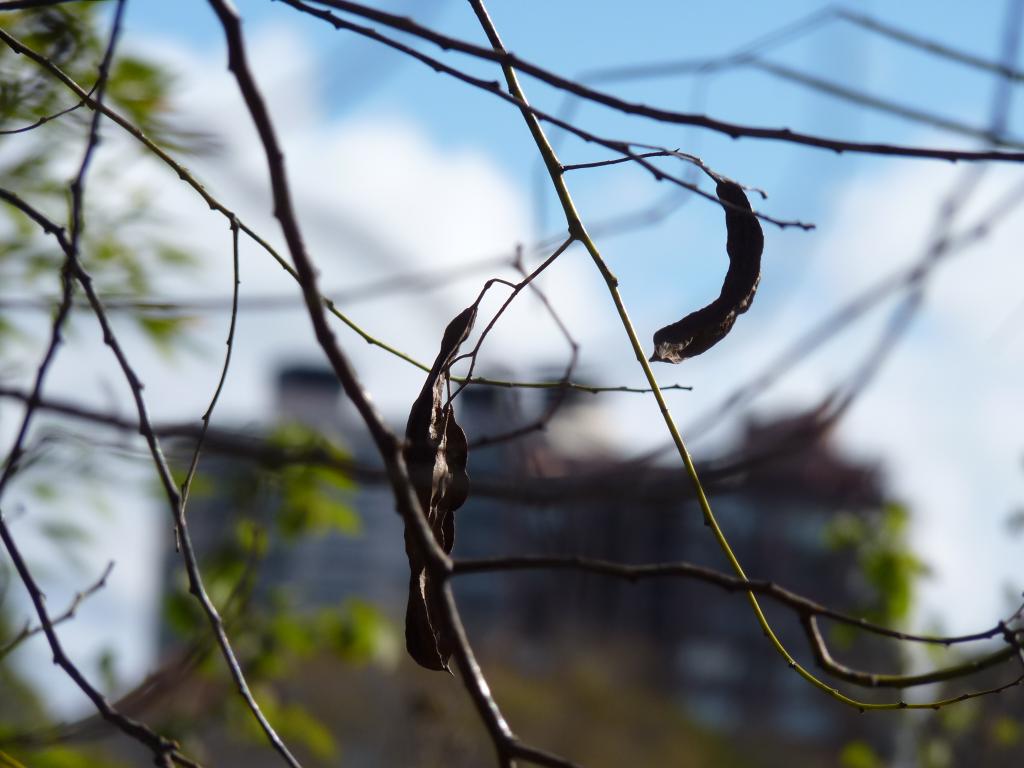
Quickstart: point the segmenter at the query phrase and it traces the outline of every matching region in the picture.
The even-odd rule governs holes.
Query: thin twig
[[[85,105],[83,100],[78,103],[52,114],[42,116],[31,124],[15,129],[6,129],[0,130],[0,135],[11,135],[29,132],[37,128],[74,111]]]
[[[206,633],[201,633],[149,674],[131,690],[119,697],[114,706],[124,712],[142,712],[148,710],[163,698],[193,681],[192,674],[200,664],[206,660],[216,647],[216,641]],[[102,737],[101,722],[95,715],[75,721],[63,723],[32,731],[0,735],[0,746],[38,747],[57,743]],[[223,612],[226,626],[230,627],[237,621],[245,618],[255,583],[255,576],[265,550],[262,543],[262,529],[256,528],[246,554],[244,569],[223,601]],[[180,764],[192,766],[197,765],[191,761],[183,762],[176,759]]]
[[[839,18],[862,28],[944,59],[951,60],[970,67],[998,75],[1014,83],[1024,82],[1024,73],[1011,64],[989,60],[897,27],[852,9],[840,7],[833,11]]]
[[[750,54],[736,54],[698,62],[685,61],[632,65],[617,69],[600,70],[601,82],[632,80],[681,74],[697,74],[718,73],[728,69],[746,67],[758,70],[771,76],[861,107],[897,117],[910,122],[936,128],[971,138],[984,140],[994,145],[1019,149],[1024,146],[1020,141],[995,136],[989,131],[953,118],[911,107],[899,102],[887,99],[775,62]]]
[[[633,148],[652,150],[665,153],[692,163],[714,179],[721,179],[721,175],[712,170],[697,157],[659,146],[602,137],[583,129],[556,116],[538,109],[513,94],[503,91],[497,83],[475,77],[382,34],[371,28],[353,24],[327,11],[316,9],[301,0],[280,0],[287,5],[326,21],[338,29],[345,29],[383,44],[425,64],[437,72],[446,74],[458,80],[488,93],[578,137],[585,142],[598,144],[618,154],[642,167],[657,181],[668,181],[721,206],[732,207],[731,203],[724,202],[696,185],[678,176],[666,172],[634,152]],[[796,220],[782,220],[758,211],[752,211],[758,218],[781,228],[795,227],[806,230],[814,229],[816,225]]]
[[[325,295],[335,302],[349,306],[405,292],[423,293],[429,290],[449,286],[455,281],[468,279],[473,272],[500,266],[514,267],[514,260],[510,255],[481,259],[441,269],[403,272],[341,290],[326,291]],[[143,299],[116,294],[103,294],[102,298],[108,311],[138,311],[178,315],[200,312],[230,312],[234,303],[231,295],[199,297],[187,296]],[[239,313],[286,311],[303,307],[302,298],[292,291],[285,293],[269,293],[239,298]],[[51,311],[57,302],[58,298],[13,296],[0,298],[0,310],[28,310]]]
[[[1001,621],[991,628],[976,633],[954,636],[924,635],[904,632],[835,610],[767,580],[748,580],[708,567],[686,562],[654,563],[631,565],[593,558],[573,556],[518,555],[507,557],[483,558],[461,558],[453,561],[453,575],[526,570],[571,570],[588,572],[634,582],[647,579],[676,578],[697,580],[732,592],[755,592],[766,596],[803,616],[818,616],[874,634],[898,640],[945,646],[976,642],[1001,637],[1006,621]]]
[[[564,404],[568,389],[564,387],[557,390],[546,407],[533,421],[499,434],[485,435],[476,438],[470,442],[470,448],[479,448],[503,443],[519,438],[536,431],[545,429]],[[535,279],[547,263],[543,264],[533,272],[528,274],[521,262],[517,259],[517,266],[524,279],[519,285],[528,285],[543,305],[569,347],[569,354],[563,374],[560,381],[565,382],[569,381],[577,365],[579,356],[579,345],[543,291],[537,286]],[[499,312],[504,310],[521,288],[517,287]],[[482,341],[482,336],[473,352],[473,363]],[[491,325],[498,319],[496,315]],[[567,245],[573,241],[567,240]]]
[[[842,680],[866,687],[887,688],[907,688],[966,677],[1016,658],[1021,642],[1017,638],[1005,648],[962,663],[921,673],[908,675],[879,674],[853,669],[834,660],[818,627],[816,617],[812,615],[804,615],[801,622],[817,663],[825,671]]]
[[[232,219],[230,227],[232,242],[232,263],[233,273],[231,314],[226,342],[226,350],[220,376],[208,406],[201,418],[202,426],[196,441],[190,465],[181,487],[181,515],[185,516],[192,483],[197,471],[203,442],[209,429],[212,414],[225,384],[233,350],[238,308],[240,280],[239,271],[239,229],[237,219]]]
[[[1021,141],[995,136],[988,131],[952,118],[918,109],[846,86],[785,65],[753,57],[744,64],[779,78],[844,101],[884,114],[892,115],[913,123],[936,128],[970,138],[984,140],[995,146],[1003,146],[1018,149],[1024,147]]]
[[[574,242],[571,237],[566,239],[563,243],[524,279],[515,284],[505,283],[512,289],[509,295],[485,327],[473,349],[469,352],[455,357],[452,364],[468,358],[471,362],[466,379],[472,382],[472,375],[480,349],[489,334],[497,322],[521,291],[546,269]],[[478,304],[487,290],[496,280],[488,281],[476,303]],[[463,384],[455,394],[462,391],[467,384]]]
[[[67,608],[60,614],[51,617],[51,624],[55,627],[74,618],[78,608],[85,600],[106,586],[107,580],[115,565],[111,560],[105,568],[99,579],[83,590],[76,592]],[[31,637],[44,631],[42,625],[32,626],[27,621],[25,626],[7,642],[0,646],[0,659],[7,655],[23,642]]]
[[[583,768],[578,764],[557,755],[530,746],[516,739],[512,739],[507,747],[510,757],[533,764],[553,768]]]
[[[627,156],[601,161],[562,165],[562,171],[565,172],[586,169],[600,168],[623,163],[632,162],[635,158]],[[666,150],[661,150],[637,154],[637,158],[645,159],[674,156],[674,153]]]
[[[687,114],[630,102],[558,75],[504,50],[493,50],[436,32],[410,19],[345,0],[311,0],[316,3],[374,21],[433,43],[443,50],[454,50],[474,57],[499,63],[505,70],[517,69],[561,90],[627,114],[641,116],[665,123],[697,126],[736,138],[744,137],[787,142],[829,150],[838,153],[848,152],[954,161],[981,161],[985,160],[1017,162],[1024,161],[1024,152],[969,151],[847,141],[793,131],[787,128],[763,128],[721,121],[703,115]],[[293,6],[293,0],[283,0]]]

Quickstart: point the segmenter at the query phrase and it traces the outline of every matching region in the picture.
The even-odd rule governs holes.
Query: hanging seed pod
[[[473,306],[461,312],[445,329],[439,353],[409,414],[404,455],[413,485],[435,539],[446,553],[451,553],[454,540],[454,513],[468,497],[468,475],[466,470],[468,451],[465,433],[456,421],[454,408],[447,396],[450,379],[450,366],[471,330],[478,310]],[[407,526],[405,533],[405,545],[410,567],[410,581],[406,617],[406,643],[409,654],[421,666],[434,670],[446,670],[455,642],[445,630],[440,619],[440,597],[437,586],[427,570],[418,544]]]
[[[762,230],[741,187],[732,181],[718,180],[715,192],[721,201],[735,207],[724,206],[726,219],[729,265],[719,297],[706,306],[686,316],[677,322],[659,329],[654,336],[655,351],[650,360],[654,362],[678,363],[701,354],[722,340],[732,328],[738,315],[746,312],[753,300],[760,278],[760,262],[764,243]]]

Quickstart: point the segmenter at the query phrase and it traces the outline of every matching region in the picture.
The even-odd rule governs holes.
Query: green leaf
[[[119,683],[116,667],[117,658],[113,649],[109,648],[105,648],[101,650],[97,663],[99,674],[104,686],[108,690],[117,690]]]
[[[40,480],[33,483],[30,487],[30,493],[38,500],[42,502],[55,502],[60,496],[60,490],[56,485],[48,481]]]
[[[382,614],[378,608],[370,603],[358,600],[348,600],[340,610],[324,610],[318,618],[322,628],[321,632],[326,636],[327,646],[336,656],[351,663],[377,662],[389,666],[396,662],[401,652],[398,630],[388,618]]]
[[[946,740],[938,738],[933,738],[925,743],[921,751],[921,763],[924,768],[951,768],[953,765],[953,754],[951,746]]]
[[[1000,747],[1007,748],[1017,745],[1021,740],[1021,724],[1016,720],[1007,716],[1002,716],[995,719],[990,726],[990,733],[993,742]]]
[[[251,552],[256,555],[261,555],[267,551],[267,540],[264,527],[260,524],[250,519],[244,518],[236,522],[234,530],[236,544],[247,552]]]
[[[850,552],[855,556],[862,576],[874,595],[861,609],[868,618],[884,623],[892,624],[906,618],[912,609],[916,581],[928,573],[927,566],[911,551],[909,543],[910,512],[902,505],[890,502],[874,515],[854,515],[849,513],[837,516],[826,531],[826,541],[834,550]]]
[[[144,127],[167,106],[168,93],[172,82],[171,76],[150,62],[131,56],[120,56],[115,62],[110,75],[108,90],[111,99],[121,110],[125,111],[133,122]]]
[[[193,267],[198,266],[200,262],[196,255],[172,244],[164,243],[157,243],[154,247],[154,251],[159,261],[165,265],[177,267]]]
[[[319,760],[327,760],[335,758],[338,752],[338,747],[329,729],[305,709],[297,705],[286,705],[276,710],[273,722],[282,736],[292,742],[302,744]]]
[[[168,594],[164,600],[164,618],[168,626],[177,634],[184,637],[190,636],[195,630],[201,619],[197,603],[187,593],[180,591],[175,591]]]
[[[941,709],[939,717],[945,730],[953,735],[966,734],[974,726],[983,715],[978,698],[960,703],[954,707],[948,707]]]
[[[278,519],[279,529],[286,537],[293,538],[306,533],[322,533],[334,531],[347,535],[357,535],[360,531],[360,520],[353,508],[341,497],[354,486],[351,479],[337,470],[318,466],[294,466],[286,468],[281,474],[282,488],[282,509]]]
[[[31,758],[25,758],[32,768],[118,768],[126,764],[112,759],[93,749],[87,748],[75,748],[54,746],[45,749],[31,752]],[[1,758],[0,765],[6,767]],[[8,765],[18,766],[17,762]]]
[[[259,686],[255,692],[268,719],[273,722],[276,730],[285,741],[302,745],[319,761],[334,760],[338,754],[338,747],[329,729],[302,706],[295,704],[282,704],[274,692],[267,686]],[[265,737],[256,722],[235,696],[233,706],[240,725],[248,738],[256,742],[262,742]]]
[[[847,743],[840,752],[840,765],[844,768],[881,768],[883,762],[870,745],[863,741],[858,740]]]
[[[39,523],[39,528],[43,535],[55,543],[64,544],[80,544],[88,542],[90,537],[86,530],[74,523],[64,520],[48,520]]]
[[[178,317],[141,315],[136,318],[143,331],[162,353],[169,355],[174,352],[174,343],[178,340],[185,329],[193,320],[189,317]]]

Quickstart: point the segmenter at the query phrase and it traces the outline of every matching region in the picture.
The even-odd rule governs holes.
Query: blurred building
[[[891,724],[884,730],[827,698],[796,675],[765,640],[744,596],[691,580],[655,579],[635,583],[567,570],[478,574],[457,577],[456,592],[464,619],[480,653],[526,673],[543,675],[579,649],[609,649],[608,662],[675,704],[693,721],[722,734],[741,732],[751,747],[786,754],[783,744],[832,750],[852,739],[867,740],[878,754],[892,754]],[[499,439],[470,453],[471,496],[457,515],[455,557],[464,558],[522,555],[575,555],[626,563],[687,561],[727,571],[728,565],[703,520],[687,476],[674,463],[625,463],[602,437],[598,399],[569,391],[546,428],[508,442],[499,437],[547,412],[553,396],[471,386],[456,399],[457,414],[471,441]],[[836,609],[855,610],[868,596],[852,559],[828,546],[826,532],[838,511],[869,518],[880,510],[885,499],[878,468],[842,457],[811,413],[748,425],[732,446],[705,465],[715,513],[750,578],[767,578]],[[355,598],[372,601],[397,620],[403,617],[408,575],[401,522],[387,486],[364,478],[349,499],[359,518],[359,531],[271,541],[258,577],[256,596],[285,589],[293,606],[313,608]],[[277,413],[281,422],[299,422],[344,445],[362,467],[380,465],[363,430],[343,404],[334,376],[317,368],[298,366],[285,369],[278,376]],[[251,502],[269,519],[279,512],[280,496],[261,488],[250,463],[210,456],[204,464],[220,488],[249,489]],[[194,500],[189,516],[198,551],[210,553],[232,532],[231,508],[216,493]],[[764,600],[765,609],[783,641],[809,668],[814,666],[795,616]],[[900,664],[892,645],[859,643],[842,660],[877,671],[898,672]]]
[[[764,637],[744,596],[699,582],[665,578],[635,582],[568,570],[479,575],[457,585],[470,625],[531,639],[529,643],[506,644],[524,650],[524,663],[543,663],[543,646],[560,637],[597,645],[627,637],[637,643],[646,662],[629,666],[678,701],[694,720],[720,731],[742,733],[745,740],[772,746],[780,739],[828,746],[866,737],[878,753],[891,753],[891,722],[873,730],[857,712],[829,700],[792,671]],[[541,434],[522,444],[473,458],[473,475],[492,479],[491,470],[513,475],[520,503],[492,500],[469,502],[459,516],[455,555],[477,557],[521,554],[582,556],[622,563],[690,562],[730,572],[728,563],[704,521],[689,479],[676,462],[628,464],[588,442],[583,457],[552,452],[552,440]],[[706,463],[701,474],[709,484],[714,512],[749,578],[772,580],[826,605],[855,613],[873,597],[852,557],[829,546],[828,529],[840,512],[871,520],[884,506],[879,467],[852,461],[837,452],[813,412],[749,425],[730,448]],[[902,666],[894,644],[862,638],[836,654],[855,667],[894,673]],[[761,603],[786,646],[810,668],[814,666],[801,627],[792,613],[762,598]],[[583,431],[573,422],[589,415],[571,412],[594,398],[575,397],[550,432]],[[472,410],[464,406],[465,426],[472,435]]]

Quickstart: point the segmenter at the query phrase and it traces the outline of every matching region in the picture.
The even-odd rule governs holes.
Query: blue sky
[[[435,145],[484,152],[529,198],[538,233],[558,232],[557,205],[540,169],[532,141],[511,107],[368,41],[333,29],[278,2],[239,2],[248,30],[286,29],[300,36],[318,63],[309,87],[328,121],[396,116],[414,123]],[[830,8],[822,3],[647,3],[632,14],[603,2],[498,2],[490,9],[509,49],[556,72],[571,76],[615,66],[717,57]],[[869,94],[984,128],[995,83],[992,75],[939,59],[833,17],[788,41],[767,48],[764,58]],[[925,162],[848,155],[766,141],[732,139],[707,131],[626,118],[597,105],[582,105],[576,118],[598,133],[684,149],[699,155],[714,168],[770,192],[765,210],[779,217],[818,221],[828,212],[836,185],[861,174]],[[774,78],[750,67],[738,67],[706,78],[677,77],[609,84],[604,86],[631,99],[755,125],[785,127],[854,140],[914,143],[927,129],[903,119],[867,110]],[[908,2],[858,5],[856,9],[894,25],[984,58],[997,59],[1005,3]],[[208,55],[221,47],[219,26],[204,3],[145,3],[132,6],[128,30],[172,40]],[[648,267],[671,268],[678,258],[678,231],[665,227],[604,246],[626,282],[667,301],[678,289],[672,282],[645,280]],[[608,189],[625,186],[637,208],[669,191],[635,170],[623,168],[576,173],[570,183],[585,215],[595,219],[623,212],[623,198]],[[408,14],[446,33],[477,42],[484,40],[467,3],[448,2],[380,4],[395,13]],[[801,258],[819,242],[814,235],[774,230],[772,236],[788,256],[771,261],[775,273],[800,278]],[[561,94],[532,79],[523,79],[534,105],[556,113],[566,104]],[[560,143],[563,162],[583,162],[609,155],[571,138]],[[689,271],[688,287],[703,297],[717,289],[717,264],[714,269]],[[687,231],[687,242],[696,252],[716,251],[717,231]],[[455,54],[447,59],[489,79],[499,74],[493,65]],[[975,140],[938,131],[929,138],[944,146],[972,147]],[[694,201],[681,216],[711,218],[711,203]],[[289,61],[277,61],[270,81],[289,79]],[[646,253],[640,270],[631,272],[637,247]],[[1024,108],[1016,98],[1012,112],[1019,116]]]
[[[250,53],[279,125],[302,219],[326,288],[348,286],[409,269],[464,264],[558,232],[558,210],[541,178],[532,140],[514,108],[274,2],[239,2],[250,38]],[[935,569],[919,619],[963,632],[990,625],[1004,609],[1020,542],[1007,539],[1003,519],[1024,501],[1020,456],[1022,364],[1019,246],[1024,230],[1018,210],[986,242],[943,269],[903,347],[843,423],[838,436],[848,451],[884,463],[894,493],[911,505],[918,548]],[[708,355],[676,368],[658,367],[660,381],[693,384],[694,393],[673,395],[672,406],[682,428],[713,408],[734,382],[761,369],[791,338],[875,279],[919,256],[943,196],[962,171],[944,162],[856,156],[662,125],[584,104],[573,118],[597,133],[692,151],[716,170],[769,192],[760,209],[781,218],[815,222],[813,233],[767,226],[762,284],[755,302],[728,339]],[[823,7],[813,3],[647,3],[630,13],[610,2],[493,2],[489,7],[509,50],[566,76],[614,66],[721,56]],[[179,72],[181,118],[221,139],[220,155],[187,159],[214,190],[276,242],[259,149],[227,73],[220,31],[204,2],[131,3],[123,43],[149,53]],[[744,67],[700,79],[681,77],[605,85],[630,99],[730,120],[858,140],[972,148],[975,140],[851,106]],[[989,119],[994,76],[930,57],[833,18],[806,35],[764,52],[765,59],[982,128]],[[726,263],[721,210],[709,202],[679,194],[686,202],[664,221],[640,233],[597,239],[615,273],[642,339],[717,295]],[[581,341],[585,374],[608,383],[639,384],[642,378],[593,268],[575,249],[563,257],[542,284]],[[220,418],[237,423],[266,421],[273,367],[283,359],[318,357],[306,320],[299,311],[244,319]],[[108,627],[123,619],[144,639],[154,615],[155,576],[145,569],[165,528],[154,513],[114,518],[133,532],[133,547],[96,554],[119,562],[107,594],[77,621],[94,633],[90,648],[113,642]],[[860,11],[987,59],[998,58],[1005,3],[904,2],[859,4]],[[196,323],[196,353],[171,363],[137,345],[157,418],[194,418],[201,414],[217,371],[225,318],[216,315]],[[223,296],[229,289],[225,229],[174,177],[152,163],[140,162],[124,174],[125,184],[161,190],[161,210],[184,243],[205,257],[200,293]],[[432,359],[443,323],[476,294],[482,275],[404,304],[353,305],[356,320],[420,359]],[[886,317],[883,311],[843,336],[760,397],[757,412],[808,406],[845,378]],[[568,181],[587,222],[635,210],[673,193],[634,168],[620,167],[571,173]],[[492,364],[514,362],[521,375],[562,360],[565,347],[528,299],[494,334]],[[340,336],[382,408],[397,419],[422,375],[348,336]],[[604,416],[608,439],[634,454],[666,441],[655,406],[647,397],[610,396]],[[106,404],[120,385],[111,370],[80,373],[99,345],[86,333],[54,371],[55,389]],[[454,36],[483,42],[466,2],[403,3],[386,5]],[[294,290],[256,249],[244,248],[243,293]],[[992,166],[971,205],[980,211],[1022,178],[1018,166]],[[557,112],[564,98],[539,82],[523,79],[529,98],[539,108]],[[559,140],[563,163],[604,159],[607,154],[573,140]],[[150,636],[127,651],[129,676],[149,664]],[[489,64],[450,54],[447,59],[490,79],[500,74]],[[741,413],[695,446],[698,456],[737,427]],[[196,292],[196,278],[162,286],[170,296]],[[1022,99],[1015,93],[1009,132],[1020,135]],[[125,144],[111,133],[102,153],[113,159]],[[139,505],[148,504],[139,468]]]

